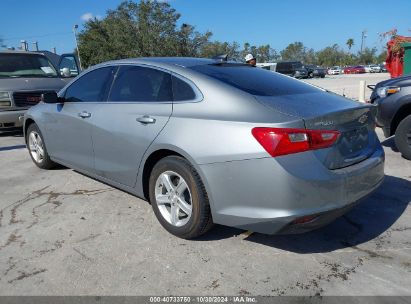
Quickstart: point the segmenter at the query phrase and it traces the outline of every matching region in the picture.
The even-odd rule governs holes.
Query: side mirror
[[[63,98],[59,98],[56,92],[46,92],[41,95],[41,100],[45,103],[54,104],[59,103],[63,103],[64,101],[64,99]]]
[[[63,69],[62,67],[61,73],[63,77],[71,77],[71,72],[69,68],[65,67]]]
[[[60,73],[63,77],[76,77],[80,72],[79,65],[76,56],[73,54],[62,54],[60,57],[59,65],[58,66]],[[68,72],[65,71],[68,70]]]

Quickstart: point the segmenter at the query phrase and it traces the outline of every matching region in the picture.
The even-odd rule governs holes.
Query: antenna
[[[227,62],[228,58],[228,54],[221,54],[223,55],[218,55],[211,58],[214,60],[218,60],[222,62]]]

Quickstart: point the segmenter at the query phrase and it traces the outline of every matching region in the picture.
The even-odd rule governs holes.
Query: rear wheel
[[[202,182],[197,172],[188,161],[180,157],[174,156],[169,156],[159,161],[154,167],[151,174],[149,182],[149,189],[150,201],[155,214],[160,223],[167,231],[176,236],[187,239],[195,238],[207,232],[213,225],[210,208],[206,191]]]
[[[401,121],[396,130],[395,135],[395,142],[398,149],[401,153],[404,158],[411,160],[411,115],[409,115]]]
[[[43,137],[37,125],[34,123],[28,127],[26,134],[26,141],[28,149],[30,153],[30,156],[35,165],[43,169],[50,169],[56,166],[56,165],[50,158],[47,151],[44,141]]]

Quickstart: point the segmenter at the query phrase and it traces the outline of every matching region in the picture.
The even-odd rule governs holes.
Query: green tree
[[[346,46],[347,44],[349,50],[351,51],[351,49],[354,44],[354,40],[353,38],[349,38],[346,43]]]
[[[285,49],[280,52],[282,60],[296,60],[303,61],[305,56],[306,49],[302,42],[296,42],[289,44]]]
[[[375,63],[376,61],[376,56],[377,50],[374,46],[374,48],[370,48],[366,47],[361,54],[359,51],[358,56],[358,63],[363,64],[368,64]]]
[[[272,48],[271,48],[269,44],[265,45],[262,45],[257,47],[255,57],[256,55],[257,62],[262,63],[276,61],[278,60],[279,56],[276,51]]]
[[[301,61],[308,64],[312,64],[316,63],[316,55],[314,49],[305,47],[303,43],[301,42],[296,42],[289,44],[285,49],[280,52],[281,56],[281,59],[286,61],[288,60],[292,60]]]
[[[316,51],[315,53],[314,49],[310,48],[305,50],[303,62],[307,64],[317,64],[318,61]]]
[[[177,47],[177,55],[180,56],[196,57],[199,56],[203,48],[209,43],[209,39],[212,35],[211,31],[204,34],[197,32],[193,26],[187,24],[183,24],[178,32]]]
[[[212,41],[214,42],[210,42],[203,44],[198,55],[200,57],[211,58],[215,56],[220,55],[227,54],[229,59],[232,60],[241,60],[241,53],[239,50],[239,44],[236,42],[228,43],[230,42],[226,42]]]
[[[166,2],[161,2],[153,0],[143,0],[138,3],[131,1],[123,1],[116,9],[107,11],[107,15],[102,21],[95,18],[88,21],[84,24],[84,28],[79,34],[79,49],[84,67],[108,60],[135,57],[162,56],[196,56],[200,53],[203,46],[208,43],[211,32],[203,34],[197,32],[193,26],[184,23],[179,29],[176,24],[181,15]]]
[[[245,42],[243,46],[243,50],[241,52],[241,56],[243,60],[247,54],[250,53],[250,49],[251,45],[247,42]]]
[[[325,48],[317,52],[317,60],[318,64],[324,66],[328,66],[341,65],[345,57],[345,54],[338,45],[339,44],[335,44],[333,45]]]
[[[380,54],[376,57],[376,63],[380,63],[378,64],[385,62],[387,57],[387,50],[385,49],[383,50],[382,50]]]

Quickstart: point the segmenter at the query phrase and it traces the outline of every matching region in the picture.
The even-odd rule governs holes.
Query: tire
[[[325,75],[321,75],[321,78],[325,78]]]
[[[200,236],[212,228],[213,224],[207,193],[199,175],[192,165],[186,159],[176,156],[170,156],[162,159],[155,165],[151,173],[149,181],[149,195],[151,204],[154,212],[159,222],[167,231],[176,236],[185,239],[192,239]]]
[[[32,123],[28,128],[26,134],[26,141],[30,156],[32,160],[36,166],[42,169],[51,169],[57,165],[51,160],[47,151],[41,131],[35,123]]]
[[[309,72],[309,76],[308,74],[309,78],[314,78],[314,74],[311,72],[310,74]]]
[[[401,121],[396,130],[395,135],[395,142],[398,149],[401,153],[404,158],[411,160],[411,115],[409,115]]]

